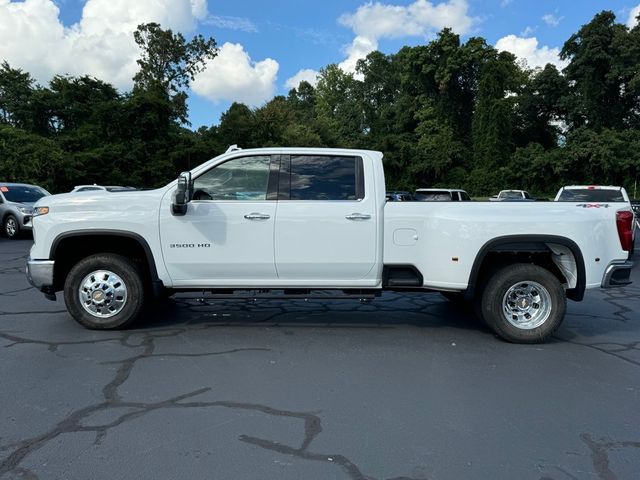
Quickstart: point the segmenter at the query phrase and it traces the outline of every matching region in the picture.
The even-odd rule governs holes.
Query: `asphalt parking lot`
[[[157,306],[131,330],[116,332],[91,332],[77,325],[66,312],[62,300],[51,302],[29,287],[22,271],[31,241],[0,239],[0,480],[9,479],[473,479],[640,479],[640,267],[634,270],[635,285],[623,289],[589,292],[584,303],[569,303],[567,320],[551,343],[533,346],[511,345],[497,339],[466,311],[452,306],[437,294],[387,294],[368,304],[354,302],[214,301],[185,293]]]

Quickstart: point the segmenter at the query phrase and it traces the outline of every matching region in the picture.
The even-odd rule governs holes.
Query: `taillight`
[[[633,213],[629,211],[618,211],[616,214],[616,223],[619,237],[622,249],[626,251],[631,251],[633,242],[632,238],[633,228]]]

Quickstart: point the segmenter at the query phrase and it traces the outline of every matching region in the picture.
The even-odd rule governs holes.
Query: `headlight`
[[[34,217],[48,214],[49,212],[49,207],[42,206],[40,207],[36,207],[34,208],[32,216]]]
[[[23,214],[27,215],[31,215],[32,213],[32,209],[27,207],[18,207],[18,210]]]

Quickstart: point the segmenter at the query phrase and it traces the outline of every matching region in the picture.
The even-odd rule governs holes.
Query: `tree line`
[[[225,151],[233,143],[244,148],[270,146],[348,147],[383,151],[388,189],[413,189],[417,187],[462,187],[474,195],[487,195],[505,188],[525,189],[539,196],[552,195],[562,184],[621,184],[633,193],[640,166],[640,25],[628,30],[610,11],[602,11],[564,42],[560,56],[568,65],[561,71],[551,64],[533,70],[510,53],[498,51],[480,36],[463,41],[449,29],[442,30],[433,41],[387,55],[377,51],[358,62],[356,74],[345,73],[335,64],[321,70],[316,87],[304,81],[285,96],[277,96],[256,109],[234,102],[216,125],[190,130],[186,102],[189,83],[217,53],[215,40],[197,36],[189,40],[154,23],[139,26],[134,36],[142,52],[132,91],[121,93],[113,86],[92,76],[55,76],[47,86],[38,85],[29,73],[2,62],[0,69],[0,180],[37,183],[54,192],[68,191],[74,184],[93,183],[156,187],[173,180],[180,171],[187,170]]]

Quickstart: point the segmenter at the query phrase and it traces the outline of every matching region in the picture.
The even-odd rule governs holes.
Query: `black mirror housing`
[[[178,178],[178,181],[176,189],[173,193],[171,209],[171,213],[175,216],[182,216],[186,214],[188,209],[188,204],[190,200],[192,187],[191,172],[182,172]]]

